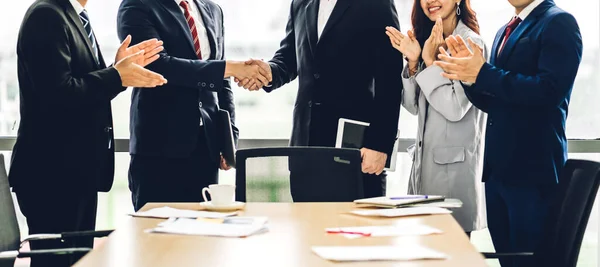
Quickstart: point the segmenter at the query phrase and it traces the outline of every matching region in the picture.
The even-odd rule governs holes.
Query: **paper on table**
[[[422,215],[445,214],[450,214],[451,211],[443,208],[433,207],[407,207],[409,208],[382,209],[355,210],[349,213],[362,216],[383,217],[398,217],[409,216]]]
[[[312,251],[322,258],[327,260],[344,262],[349,261],[404,261],[430,259],[445,259],[448,257],[444,254],[415,244],[410,246],[332,246],[312,247]]]
[[[426,225],[401,225],[403,226],[395,225],[388,226],[370,226],[350,227],[328,228],[327,227],[326,232],[330,232],[342,234],[346,237],[351,239],[363,237],[367,234],[372,237],[407,236],[423,235],[440,234],[444,232],[440,230]],[[356,234],[350,234],[352,233],[358,233]]]
[[[410,205],[406,206],[409,207],[430,207],[449,208],[449,209],[456,208],[460,208],[464,205],[462,201],[458,199],[446,198],[445,201],[436,202],[422,203]]]
[[[225,218],[222,220],[199,220],[183,218],[175,219],[171,219],[158,225],[159,226],[151,230],[151,232],[176,234],[187,235],[215,236],[230,237],[245,237],[268,230],[266,224],[268,220],[266,217],[236,217],[234,218]]]
[[[224,218],[236,215],[238,214],[235,212],[225,213],[204,211],[190,210],[185,210],[173,208],[166,206],[167,207],[154,208],[146,211],[138,212],[129,215],[136,217],[159,218],[220,218]]]

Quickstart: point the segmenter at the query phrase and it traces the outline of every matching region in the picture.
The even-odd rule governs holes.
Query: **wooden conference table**
[[[420,216],[390,219],[360,217],[344,213],[355,208],[353,203],[247,203],[243,216],[267,216],[269,220],[269,232],[245,238],[229,238],[154,234],[144,232],[165,220],[142,218],[129,218],[128,222],[111,234],[103,244],[91,252],[74,266],[79,267],[109,267],[126,266],[130,267],[205,266],[259,266],[292,267],[349,266],[353,267],[368,266],[439,266],[472,267],[487,266],[483,258],[474,248],[456,221],[449,215]],[[311,251],[311,246],[352,246],[395,245],[399,249],[417,244],[428,247],[448,255],[449,259],[443,260],[337,263],[324,260]],[[444,234],[425,236],[377,237],[349,239],[340,235],[325,233],[325,228],[332,227],[378,225],[393,225],[425,224],[442,230]],[[199,204],[161,204],[153,203],[145,206],[144,210],[157,207],[167,206],[185,209],[200,209]]]

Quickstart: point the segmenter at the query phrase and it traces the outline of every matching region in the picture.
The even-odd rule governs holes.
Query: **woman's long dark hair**
[[[430,20],[426,15],[421,5],[421,0],[415,0],[413,6],[411,18],[414,34],[421,47],[424,47],[426,40],[430,37],[432,29],[436,22]],[[457,15],[457,20],[461,20],[464,24],[476,33],[480,34],[479,26],[475,11],[471,7],[470,0],[461,0],[459,5],[460,9],[460,15]],[[415,97],[415,102],[418,103],[420,95],[420,90],[417,86]]]
[[[422,48],[425,42],[431,34],[432,29],[436,22],[430,20],[426,15],[421,5],[421,0],[415,0],[413,6],[411,19],[414,33]],[[476,13],[474,11],[471,7],[470,0],[462,0],[459,5],[460,9],[460,15],[457,15],[457,19],[462,21],[465,25],[478,34],[480,33],[478,21],[476,17]]]

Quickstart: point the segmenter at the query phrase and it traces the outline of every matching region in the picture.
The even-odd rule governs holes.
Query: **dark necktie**
[[[79,15],[80,18],[83,24],[84,28],[91,43],[96,63],[99,63],[99,54],[97,44],[93,30],[86,10],[83,10]]]
[[[181,0],[180,5],[184,10],[184,15],[190,29],[192,36],[195,51],[199,59],[203,59],[202,58],[200,43],[196,26],[194,18],[191,15],[189,9],[188,2],[186,1],[182,1]]]
[[[501,47],[498,53],[498,55],[501,53],[508,39],[512,33],[522,21],[518,16],[515,16],[508,24],[505,31]]]

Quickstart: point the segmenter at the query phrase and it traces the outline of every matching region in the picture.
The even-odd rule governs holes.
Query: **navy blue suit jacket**
[[[556,6],[553,1],[544,1],[521,23],[509,37],[501,54],[497,56],[506,26],[498,31],[494,43],[490,63],[483,66],[474,85],[466,90],[468,97],[475,106],[488,113],[488,119],[483,180],[487,180],[491,175],[496,179],[502,179],[505,183],[520,184],[550,184],[558,182],[558,177],[567,159],[567,141],[565,130],[569,102],[574,82],[582,56],[582,39],[578,25],[574,17]]]
[[[148,66],[149,69],[163,75],[169,81],[165,86],[150,89],[134,88],[132,96],[130,130],[131,134],[130,153],[135,154],[176,158],[189,156],[197,146],[200,117],[202,117],[211,155],[217,160],[220,151],[218,126],[216,122],[218,108],[228,110],[233,124],[235,116],[233,94],[228,80],[223,78],[225,69],[224,52],[224,32],[222,11],[218,5],[208,0],[194,0],[202,16],[204,24],[207,30],[211,48],[211,57],[207,60],[197,60],[190,31],[182,11],[174,0],[123,0],[118,11],[118,33],[121,41],[128,35],[132,36],[134,44],[154,37],[164,42],[165,49],[158,60]],[[234,125],[235,141],[238,132]]]

